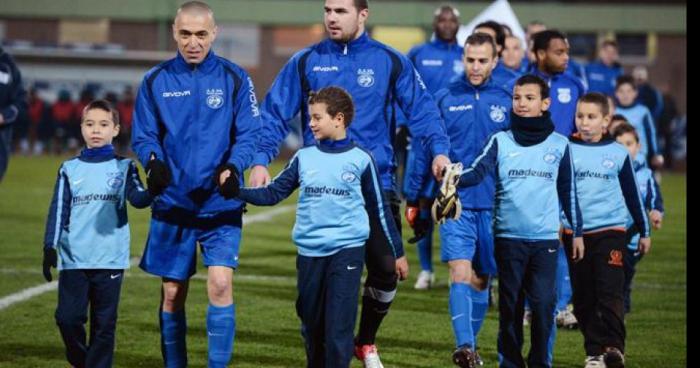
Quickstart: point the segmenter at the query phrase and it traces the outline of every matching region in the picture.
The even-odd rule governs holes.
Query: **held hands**
[[[435,178],[439,181],[441,181],[443,176],[445,167],[452,162],[450,160],[447,156],[441,154],[434,157],[432,164],[432,172]]]
[[[240,191],[239,182],[239,175],[238,171],[234,165],[228,163],[222,165],[217,168],[215,176],[214,176],[221,195],[226,199],[231,199],[237,197]]]
[[[47,282],[51,282],[52,280],[51,267],[56,268],[57,266],[57,253],[55,248],[45,248],[44,251],[42,268],[44,277]]]
[[[145,168],[148,188],[148,193],[155,197],[162,194],[171,181],[171,174],[167,165],[161,160],[157,159],[154,153],[151,153],[151,157]]]
[[[270,175],[268,171],[267,167],[260,165],[255,165],[251,170],[249,176],[249,183],[250,187],[261,187],[266,185],[270,183],[271,179]]]

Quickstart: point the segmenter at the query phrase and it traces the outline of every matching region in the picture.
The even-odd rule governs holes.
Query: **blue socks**
[[[421,209],[420,213],[419,215],[421,219],[427,219],[431,222],[430,228],[425,237],[418,241],[417,246],[419,262],[422,270],[426,271],[433,272],[432,257],[433,228],[430,210]]]
[[[471,322],[472,310],[472,304],[470,292],[471,287],[464,283],[452,283],[450,288],[449,299],[449,308],[452,321],[453,330],[455,334],[456,346],[461,347],[466,345],[473,348],[474,346],[474,335]]]
[[[186,317],[184,309],[177,312],[171,313],[163,311],[160,312],[161,332],[161,348],[165,368],[178,368],[187,366],[186,331],[187,333]]]
[[[487,287],[484,291],[479,291],[471,286],[470,288],[472,307],[472,311],[471,322],[474,336],[474,340],[475,346],[477,341],[477,337],[483,324],[486,315],[488,310],[489,288]]]
[[[220,307],[209,304],[207,312],[207,324],[209,368],[225,368],[230,361],[233,350],[233,345],[235,334],[235,305],[233,304],[226,306]]]

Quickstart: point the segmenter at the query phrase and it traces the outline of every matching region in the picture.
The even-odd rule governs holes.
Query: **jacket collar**
[[[180,53],[178,50],[175,62],[175,64],[179,70],[186,71],[193,71],[198,70],[204,73],[209,73],[214,67],[218,58],[212,49],[210,50],[206,57],[198,64],[189,64]]]

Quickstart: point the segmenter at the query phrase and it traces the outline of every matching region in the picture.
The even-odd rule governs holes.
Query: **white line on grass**
[[[58,281],[53,281],[51,282],[24,289],[18,292],[0,298],[0,311],[5,309],[13,305],[30,299],[34,297],[50,291],[56,290],[58,286]],[[292,205],[286,205],[253,215],[243,217],[243,224],[250,224],[258,222],[264,222],[269,221],[274,217],[296,207]],[[279,280],[282,278],[263,276],[254,276],[254,278],[248,277],[249,278],[259,280]],[[131,267],[137,265],[140,259],[139,257],[132,257],[130,260]],[[237,279],[243,278],[241,274]]]

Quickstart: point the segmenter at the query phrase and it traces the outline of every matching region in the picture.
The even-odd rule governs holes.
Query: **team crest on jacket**
[[[506,109],[504,106],[496,105],[491,105],[490,108],[490,114],[489,114],[492,121],[496,123],[500,123],[504,121],[506,117],[505,112],[506,114]]]
[[[110,188],[114,189],[119,188],[123,184],[124,180],[122,177],[122,173],[120,172],[112,172],[114,173],[109,173],[107,174],[108,178],[107,183]]]
[[[557,89],[558,95],[558,100],[562,103],[569,103],[572,99],[571,93],[571,89],[569,88],[559,88]]]
[[[373,69],[358,69],[357,74],[358,74],[357,81],[360,86],[367,88],[372,86],[375,82],[374,73]]]
[[[213,109],[217,109],[222,106],[224,101],[223,94],[223,89],[207,89],[206,94],[207,92],[207,97],[206,102],[209,107]]]
[[[561,158],[561,153],[557,150],[552,148],[548,149],[548,150],[543,157],[544,162],[548,164],[554,164],[558,163]]]
[[[358,179],[360,169],[354,164],[350,163],[343,166],[343,173],[341,174],[341,178],[344,182],[348,183],[352,183]]]
[[[608,157],[604,157],[602,163],[601,163],[604,168],[609,169],[609,170],[614,168],[616,166],[614,161]]]

